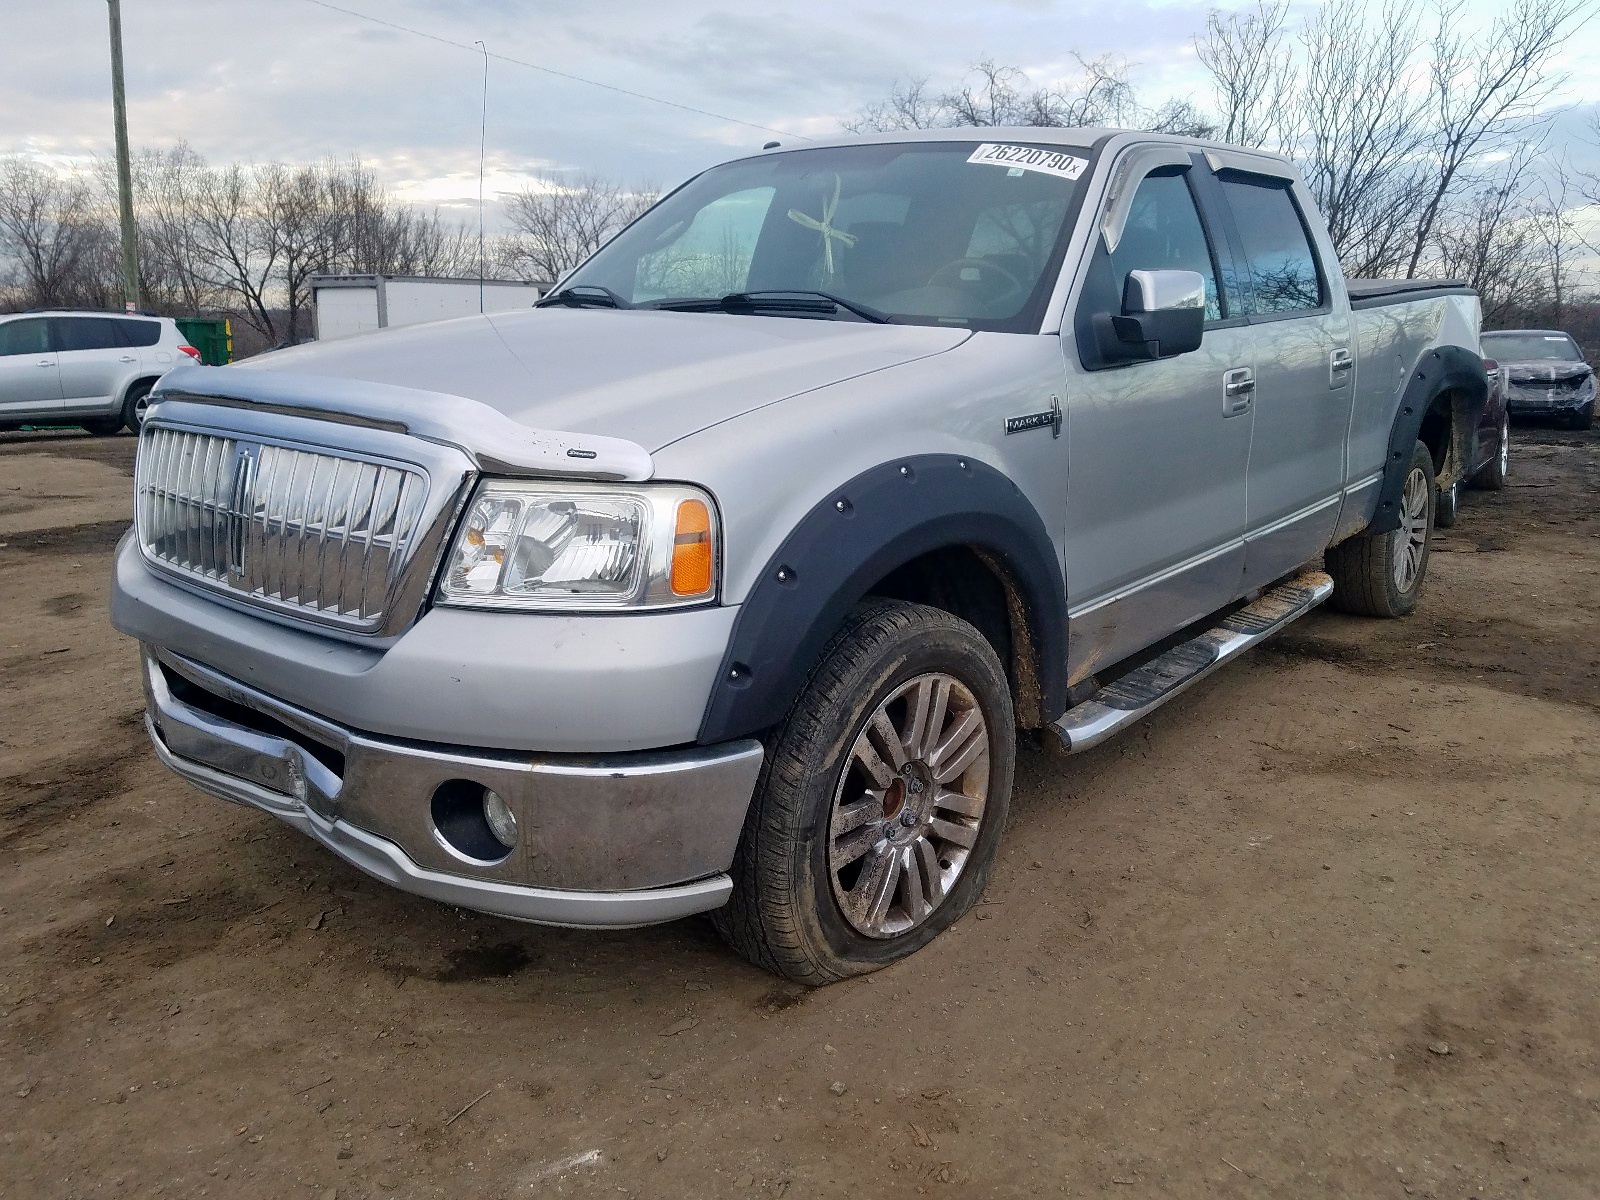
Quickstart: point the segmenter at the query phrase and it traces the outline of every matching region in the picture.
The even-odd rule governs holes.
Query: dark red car
[[[1484,364],[1489,383],[1489,394],[1477,432],[1474,461],[1454,482],[1439,488],[1435,508],[1435,526],[1447,529],[1455,523],[1463,481],[1472,488],[1498,490],[1504,488],[1509,468],[1510,431],[1503,369],[1494,358],[1484,358]],[[1487,348],[1489,338],[1483,340]]]

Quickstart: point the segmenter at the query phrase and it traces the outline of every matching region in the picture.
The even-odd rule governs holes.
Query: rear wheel
[[[1459,502],[1461,486],[1459,479],[1453,481],[1447,486],[1437,486],[1435,499],[1434,524],[1437,528],[1451,528],[1456,522],[1459,511]]]
[[[123,408],[121,424],[137,435],[142,426],[148,405],[148,399],[153,386],[152,382],[147,381],[135,384],[126,396]]]
[[[1382,617],[1400,617],[1413,612],[1420,597],[1427,568],[1436,492],[1433,461],[1426,445],[1416,442],[1401,490],[1399,527],[1386,533],[1357,535],[1327,551],[1326,566],[1336,585],[1330,602],[1341,610],[1355,614]]]
[[[992,646],[973,626],[941,610],[897,601],[872,601],[859,606],[833,640],[784,724],[773,735],[733,868],[733,898],[712,917],[723,937],[750,962],[813,987],[878,969],[921,949],[969,909],[985,886],[1004,826],[1016,754],[1013,708],[1005,673]]]
[[[1495,455],[1473,478],[1472,483],[1474,487],[1487,490],[1502,490],[1505,486],[1509,471],[1510,426],[1508,417],[1503,415],[1500,424]]]

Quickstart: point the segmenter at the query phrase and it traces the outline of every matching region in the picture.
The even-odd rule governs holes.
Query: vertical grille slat
[[[427,478],[417,471],[348,454],[314,451],[150,423],[143,430],[135,473],[135,521],[140,544],[147,558],[174,574],[215,591],[264,606],[363,629],[377,628],[387,615],[389,602],[410,564],[427,500]]]

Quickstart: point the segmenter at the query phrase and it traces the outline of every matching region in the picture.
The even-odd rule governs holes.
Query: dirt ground
[[[1010,830],[986,901],[934,946],[897,969],[813,993],[781,984],[730,955],[701,920],[614,935],[543,930],[453,910],[386,890],[268,818],[206,798],[164,774],[145,745],[134,648],[106,623],[109,554],[128,517],[133,440],[43,434],[0,437],[0,1188],[7,1197],[202,1195],[237,1197],[685,1196],[1576,1197],[1600,1196],[1600,751],[1600,436],[1518,428],[1511,488],[1470,497],[1457,527],[1441,538],[1419,615],[1388,624],[1319,612],[1109,745],[1073,761],[1024,750]]]

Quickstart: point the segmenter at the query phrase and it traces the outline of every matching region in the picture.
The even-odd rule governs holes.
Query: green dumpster
[[[225,365],[232,362],[233,350],[230,320],[225,318],[177,317],[175,322],[188,343],[200,351],[200,362],[209,365]]]

